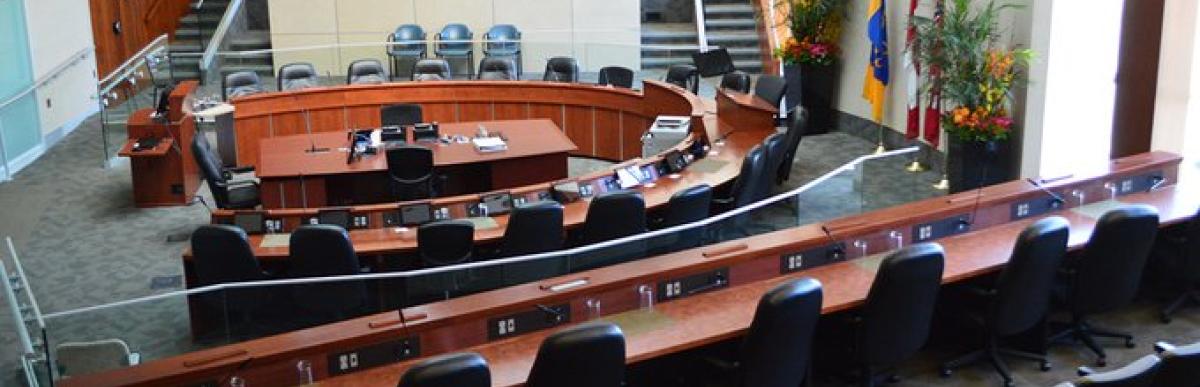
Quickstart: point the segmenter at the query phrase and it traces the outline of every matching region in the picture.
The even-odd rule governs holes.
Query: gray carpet
[[[103,169],[99,119],[93,118],[8,183],[0,184],[0,235],[13,237],[44,313],[50,313],[144,296],[178,288],[171,280],[182,274],[179,258],[186,242],[166,242],[170,235],[184,235],[208,220],[207,212],[201,205],[156,209],[136,209],[132,203],[128,164],[122,163]],[[938,178],[929,173],[908,175],[901,170],[908,160],[877,161],[827,182],[798,200],[798,210],[783,204],[766,207],[754,215],[755,221],[774,229],[893,205],[941,193],[928,188]],[[128,341],[134,349],[150,359],[198,348],[188,337],[186,311],[183,300],[173,299],[49,322],[50,344],[116,337]],[[1117,327],[1132,328],[1139,337],[1139,349],[1111,349],[1112,364],[1120,364],[1150,351],[1149,343],[1160,338],[1180,342],[1200,339],[1200,310],[1187,310],[1172,325],[1158,325],[1150,312],[1158,303],[1145,301],[1099,320]],[[795,161],[791,180],[775,192],[793,188],[873,149],[871,142],[841,133],[805,137]],[[913,376],[900,385],[994,385],[996,380],[989,369],[980,367],[962,371],[953,380],[938,379],[931,363],[949,354],[936,347],[905,368],[905,375]],[[1048,373],[1037,372],[1034,366],[1014,362],[1013,367],[1023,384],[1046,385],[1073,377],[1073,367],[1088,360],[1077,348],[1061,347],[1054,350],[1055,371]],[[0,323],[0,347],[10,349],[0,355],[0,368],[15,370],[16,341],[6,308]],[[577,159],[571,166],[572,176],[606,167],[608,163]],[[1,381],[8,386],[17,382],[8,373]],[[157,277],[160,287],[151,288]],[[4,252],[6,264],[12,263]]]

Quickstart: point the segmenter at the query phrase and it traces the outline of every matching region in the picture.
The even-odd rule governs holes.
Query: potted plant
[[[1000,12],[1018,6],[1010,4],[998,4],[993,0],[972,10],[971,0],[952,0],[941,19],[916,18],[918,34],[909,48],[926,71],[925,92],[940,91],[942,105],[949,108],[941,113],[941,124],[948,136],[947,173],[951,192],[959,192],[1010,180],[1013,175],[1009,138],[1014,129],[1014,121],[1010,115],[1013,89],[1025,83],[1025,72],[1033,56],[1031,50],[1002,47],[997,22]]]
[[[808,111],[810,133],[826,133],[832,126],[833,112],[832,108],[833,94],[836,89],[838,76],[837,62],[840,52],[839,45],[845,6],[845,0],[779,0],[776,7],[787,11],[785,22],[791,35],[774,53],[783,62],[785,76],[788,85],[787,108],[800,104]]]

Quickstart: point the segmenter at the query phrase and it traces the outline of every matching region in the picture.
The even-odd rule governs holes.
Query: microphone
[[[535,307],[545,313],[547,318],[547,322],[556,323],[563,322],[565,319],[565,313],[554,308],[549,307],[541,304],[536,304]]]
[[[832,250],[827,252],[827,261],[839,261],[845,258],[845,252],[843,244],[836,240],[827,226],[822,224],[821,229],[830,243]]]
[[[315,143],[315,138],[312,131],[311,124],[311,116],[309,110],[305,109],[303,112],[304,114],[306,131],[308,136],[310,140],[311,147],[306,151],[309,153],[324,153],[330,150],[327,148],[318,148]]]
[[[1054,192],[1046,188],[1039,183],[1034,179],[1030,178],[1026,178],[1028,182],[1035,187],[1052,198],[1051,204],[1051,208],[1057,209],[1062,207],[1066,202],[1061,196]]]

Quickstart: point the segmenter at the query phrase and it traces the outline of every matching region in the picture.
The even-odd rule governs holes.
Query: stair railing
[[[214,68],[214,62],[222,48],[228,44],[227,40],[227,36],[234,28],[238,22],[244,20],[240,16],[244,7],[244,0],[232,0],[226,9],[219,23],[205,48],[204,52],[199,64],[201,84],[207,84],[215,79],[210,78],[215,69],[219,69],[220,65]],[[219,77],[216,80],[219,85]]]
[[[694,0],[695,22],[697,30],[697,36],[699,51],[701,52],[705,52],[709,51],[706,27],[706,17],[704,0]]]

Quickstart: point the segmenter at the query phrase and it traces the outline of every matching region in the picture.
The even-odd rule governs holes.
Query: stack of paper
[[[496,137],[478,137],[471,140],[478,151],[482,153],[488,153],[506,151],[507,146],[503,139]]]

